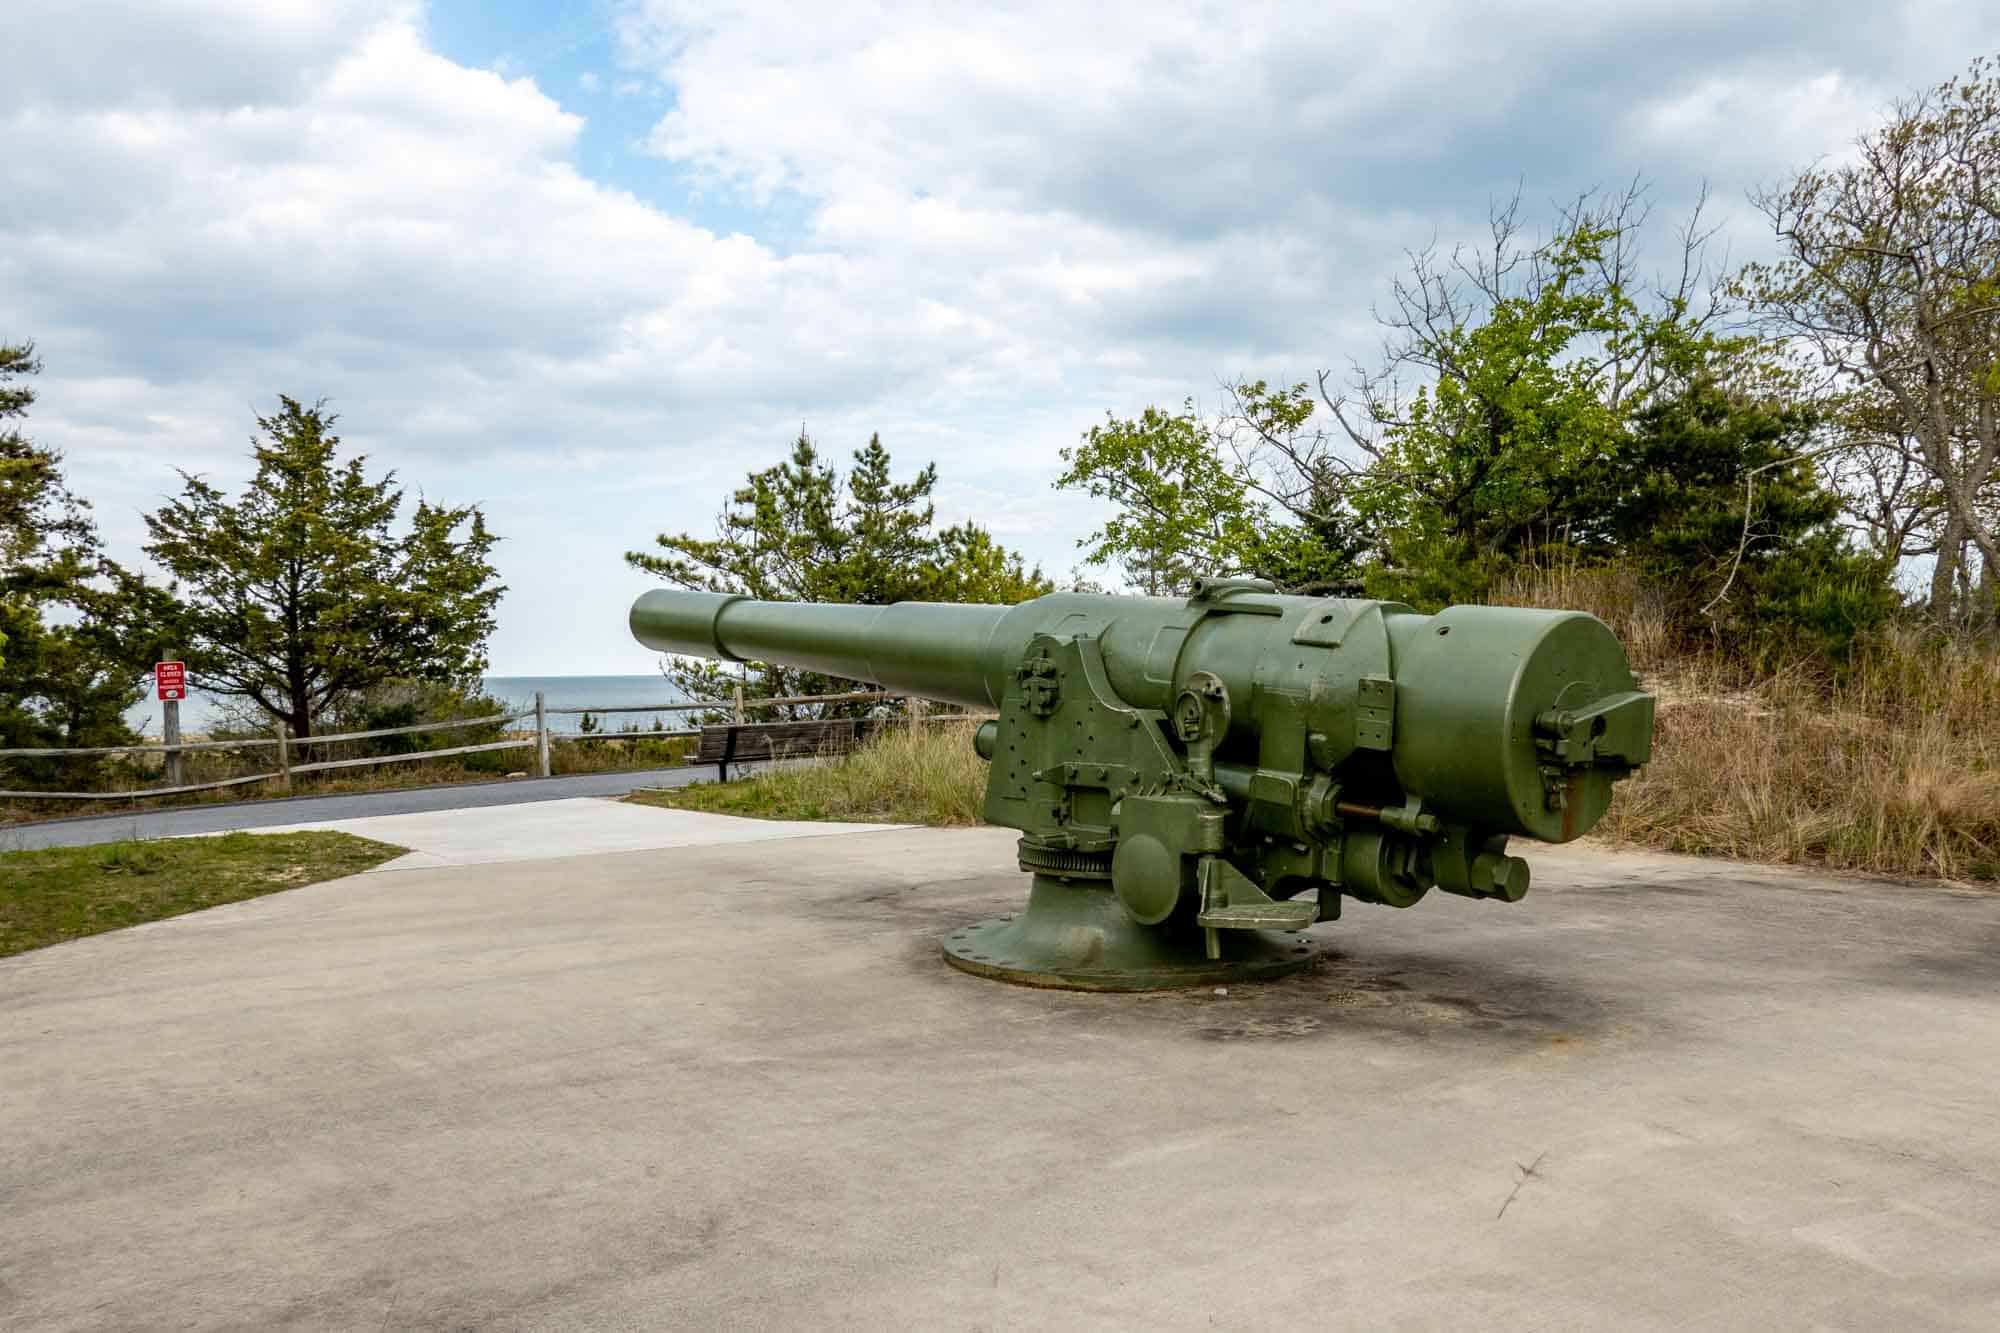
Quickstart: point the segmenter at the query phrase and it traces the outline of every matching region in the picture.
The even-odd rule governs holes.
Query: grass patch
[[[915,727],[894,727],[865,749],[820,763],[771,768],[746,779],[724,784],[707,783],[658,792],[639,792],[625,799],[634,803],[768,819],[966,826],[979,824],[988,765],[973,750],[972,736],[977,723],[948,722]]]
[[[215,837],[151,840],[0,853],[0,958],[68,940],[356,873],[401,854],[403,849],[337,832],[258,834],[238,832]]]

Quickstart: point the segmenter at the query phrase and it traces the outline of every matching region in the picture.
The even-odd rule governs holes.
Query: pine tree
[[[659,535],[661,553],[631,552],[626,562],[679,588],[740,593],[766,600],[882,605],[909,600],[1015,603],[1050,591],[1050,583],[972,522],[937,530],[932,494],[939,478],[935,464],[926,465],[907,481],[895,481],[891,457],[877,435],[853,455],[853,466],[845,475],[822,461],[817,445],[801,432],[784,462],[751,474],[726,504],[713,539],[685,533]],[[848,691],[854,683],[764,664],[742,678],[716,662],[674,659],[664,666],[669,680],[691,699],[726,699],[740,683],[750,697],[766,698]]]
[[[407,679],[471,686],[483,670],[501,587],[488,556],[495,540],[477,506],[446,507],[420,499],[404,530],[397,530],[403,495],[392,472],[371,479],[363,455],[341,460],[333,413],[281,396],[279,411],[258,418],[255,476],[237,501],[200,478],[183,472],[183,494],[146,519],[151,539],[145,550],[176,579],[170,616],[191,672],[205,692],[247,700],[303,737],[334,701],[392,680]]]
[[[137,739],[123,719],[125,711],[139,698],[145,653],[124,630],[139,619],[130,611],[145,585],[106,559],[87,503],[69,490],[62,476],[60,452],[31,441],[18,427],[37,398],[27,379],[42,369],[32,343],[0,344],[0,637],[0,746],[54,748],[127,744]],[[101,760],[24,760],[11,765],[10,783],[34,786],[86,786],[95,780]]]

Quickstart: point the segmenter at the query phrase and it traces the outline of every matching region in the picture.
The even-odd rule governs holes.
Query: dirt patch
[[[1609,1004],[1600,996],[1534,973],[1515,970],[1493,960],[1405,954],[1368,955],[1331,949],[1318,968],[1298,976],[1265,984],[1212,988],[1175,997],[1180,1011],[1176,1016],[1196,1038],[1212,1041],[1261,1040],[1363,1034],[1428,1040],[1463,1035],[1544,1043],[1557,1038],[1575,1040],[1599,1034],[1613,1021]]]
[[[1272,981],[1135,993],[1084,992],[1021,986],[967,976],[948,966],[941,957],[942,929],[907,938],[898,953],[903,968],[937,986],[991,988],[985,1001],[1012,1018],[1039,1018],[1086,1025],[1096,1032],[1216,1042],[1355,1038],[1428,1041],[1458,1038],[1541,1045],[1586,1041],[1628,1021],[1611,999],[1570,983],[1493,959],[1410,953],[1365,953],[1332,949],[1316,967]]]
[[[1925,993],[1988,995],[2000,988],[2000,931],[1989,929],[1972,932],[1960,946],[1947,949],[1895,953],[1863,971],[1866,983]]]

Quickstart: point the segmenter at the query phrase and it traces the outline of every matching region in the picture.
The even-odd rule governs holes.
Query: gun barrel
[[[642,594],[630,612],[630,628],[637,641],[656,651],[737,661],[761,661],[865,682],[976,708],[998,707],[993,685],[1005,678],[1012,664],[994,638],[1010,607],[906,602],[885,606],[767,602],[733,594],[656,590]]]

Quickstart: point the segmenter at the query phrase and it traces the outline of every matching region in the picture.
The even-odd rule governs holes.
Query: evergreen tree
[[[712,539],[685,533],[659,535],[660,553],[628,552],[627,563],[679,588],[738,593],[766,600],[882,605],[910,600],[1013,604],[1049,592],[1049,582],[972,522],[939,529],[931,496],[939,477],[934,463],[904,482],[894,480],[891,457],[877,435],[853,455],[853,466],[844,474],[822,460],[818,447],[802,432],[785,461],[752,474],[728,499]],[[739,683],[750,697],[766,698],[848,691],[855,685],[813,673],[763,664],[741,676],[713,661],[670,659],[663,668],[670,680],[691,699],[727,699]],[[828,716],[855,711],[834,707]]]
[[[0,746],[31,748],[63,748],[126,744],[137,741],[123,715],[139,697],[146,649],[122,631],[145,585],[106,559],[87,503],[72,493],[63,481],[60,452],[33,442],[18,427],[37,397],[27,380],[42,368],[31,343],[0,345],[0,637]],[[101,760],[21,760],[10,765],[10,782],[31,786],[88,786],[96,780]]]
[[[1650,578],[1679,629],[1734,634],[1755,651],[1803,651],[1843,657],[1856,634],[1884,620],[1898,605],[1890,565],[1851,548],[1840,526],[1841,500],[1822,481],[1813,461],[1821,446],[1820,414],[1810,402],[1754,394],[1703,374],[1634,413],[1620,447],[1582,469],[1562,501],[1570,547],[1587,558],[1622,561]]]
[[[145,519],[152,539],[145,549],[175,580],[168,616],[193,676],[206,692],[246,700],[305,737],[334,701],[392,680],[434,681],[471,688],[484,669],[496,605],[504,590],[488,557],[495,540],[477,506],[450,507],[419,500],[405,528],[397,530],[403,496],[392,472],[370,479],[363,455],[340,461],[334,414],[283,396],[277,412],[257,418],[261,437],[253,440],[256,475],[234,502],[201,478],[184,473],[182,495]]]

